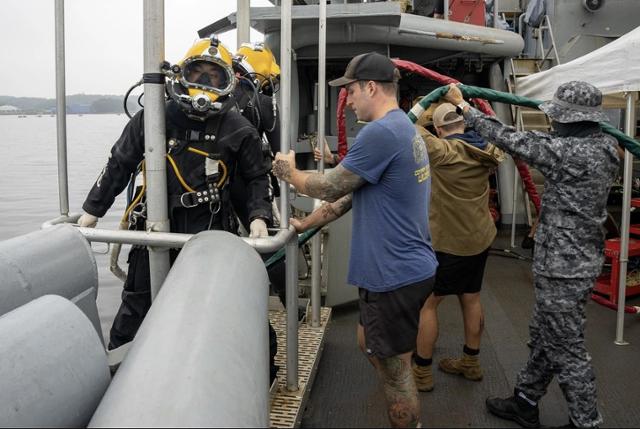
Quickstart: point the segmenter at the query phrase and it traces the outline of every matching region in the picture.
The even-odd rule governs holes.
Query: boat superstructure
[[[352,217],[348,214],[313,236],[311,250],[301,250],[287,214],[311,212],[318,202],[307,197],[283,192],[279,202],[283,222],[269,239],[238,238],[224,233],[208,232],[194,236],[168,232],[166,191],[164,105],[162,1],[145,0],[145,128],[151,130],[146,140],[149,217],[146,231],[115,231],[70,227],[79,217],[70,213],[67,192],[63,0],[56,0],[56,40],[60,206],[60,217],[47,222],[34,236],[0,244],[0,269],[15,276],[0,287],[0,298],[13,297],[1,311],[12,314],[12,322],[36,329],[34,315],[48,304],[47,321],[69,310],[65,302],[41,295],[59,294],[77,304],[91,322],[70,314],[66,328],[83,340],[65,350],[75,355],[91,350],[79,363],[95,381],[91,388],[75,382],[73,368],[53,374],[46,356],[25,360],[20,370],[47,379],[59,402],[50,400],[38,390],[38,377],[13,377],[6,396],[0,395],[0,424],[47,425],[47,406],[57,407],[55,424],[106,426],[143,425],[318,426],[380,424],[380,392],[368,397],[373,377],[363,380],[365,360],[350,352],[343,363],[336,353],[352,337],[346,333],[357,317],[350,303],[357,298],[357,290],[345,284]],[[264,34],[282,69],[279,104],[282,120],[281,152],[296,151],[298,164],[314,170],[313,147],[326,138],[332,150],[338,149],[341,124],[336,114],[340,104],[339,90],[327,87],[326,80],[341,76],[348,61],[357,54],[374,51],[427,68],[461,82],[517,93],[517,78],[572,59],[631,30],[636,3],[632,0],[603,3],[596,11],[588,11],[583,1],[549,0],[542,22],[536,28],[523,22],[527,0],[494,0],[493,25],[504,22],[508,30],[472,24],[466,18],[480,15],[474,8],[462,14],[445,0],[445,19],[430,18],[435,0],[371,2],[276,1],[274,7],[250,9],[248,0],[238,0],[238,12],[198,30],[201,37],[238,28],[239,43],[249,40],[249,25]],[[149,245],[154,303],[136,341],[120,349],[97,356],[93,352],[102,346],[95,302],[98,287],[89,242]],[[488,355],[501,388],[514,375],[526,336],[526,315],[517,309],[532,306],[527,256],[512,251],[505,230],[498,241],[507,251],[496,251],[490,260],[489,299],[495,317],[489,325]],[[265,272],[253,249],[261,253],[280,251],[286,262],[286,309],[272,302],[270,316],[279,333],[278,380],[269,393],[265,380],[267,358],[265,333],[254,326],[264,326],[268,304]],[[532,218],[529,200],[525,197],[513,162],[501,165],[497,180],[503,224],[522,225]],[[50,259],[56,253],[42,243],[57,233],[58,241],[81,253],[59,266],[45,269],[88,276],[76,287],[68,287],[66,276],[52,276],[60,286],[48,289],[50,273],[44,269],[29,277],[29,254]],[[404,72],[399,95],[402,107],[410,108],[416,100],[444,83],[409,70]],[[529,130],[540,117],[499,103],[492,106],[502,120]],[[475,400],[486,391],[456,384],[438,399],[428,399],[444,409],[455,403],[455,395]],[[430,420],[435,425],[496,425],[500,422],[481,418],[475,403],[458,419]],[[81,412],[73,413],[58,408],[63,395],[85,396]],[[18,331],[12,333],[12,348],[24,343],[37,350],[41,340]],[[348,111],[344,127],[348,147],[361,127]],[[170,270],[167,249],[184,247],[183,256]],[[615,372],[618,385],[604,390],[616,395],[631,385]],[[229,266],[219,263],[220,253],[233,253],[235,263]],[[525,287],[518,293],[503,290],[507,281]],[[334,332],[326,330],[336,305],[337,327]],[[330,362],[319,360],[326,343],[331,345]],[[121,366],[112,381],[106,377],[107,366]],[[618,424],[639,423],[636,410]],[[88,274],[72,265],[88,259]],[[316,392],[311,391],[318,368],[322,379]],[[220,288],[214,291],[200,287],[209,280]],[[207,314],[202,304],[215,302],[215,311]],[[18,359],[19,353],[0,354],[0,359]],[[505,269],[503,255],[517,258]],[[453,348],[454,339],[446,339],[443,348]],[[226,368],[226,374],[218,374],[210,368]],[[21,402],[9,409],[11,396]],[[27,255],[11,250],[23,247]],[[596,354],[605,363],[605,352]],[[608,320],[599,312],[598,321]],[[637,324],[629,329],[637,335]]]

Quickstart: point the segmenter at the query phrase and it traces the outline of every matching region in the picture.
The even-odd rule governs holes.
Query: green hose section
[[[285,258],[285,248],[281,248],[268,259],[265,263],[265,267],[268,269],[281,260]],[[313,228],[303,233],[298,235],[298,247],[300,247],[310,239],[314,235],[321,229],[319,228]]]
[[[459,87],[466,98],[479,98],[487,100],[537,109],[541,101],[494,90],[460,84]],[[601,122],[600,125],[603,131],[617,139],[621,145],[636,157],[640,159],[640,143],[634,139],[612,126],[606,122]],[[425,110],[433,103],[436,102],[448,92],[449,86],[441,86],[422,98],[418,104]],[[418,118],[413,109],[407,114],[414,124]]]

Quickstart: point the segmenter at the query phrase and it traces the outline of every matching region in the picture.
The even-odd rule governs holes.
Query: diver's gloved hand
[[[78,220],[78,225],[81,227],[93,228],[97,225],[98,219],[98,217],[92,215],[85,212]]]
[[[268,233],[267,226],[264,220],[259,218],[255,218],[250,224],[250,238],[263,238],[268,237]]]

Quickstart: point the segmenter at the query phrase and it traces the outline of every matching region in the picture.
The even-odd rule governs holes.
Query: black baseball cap
[[[399,72],[392,61],[387,57],[376,52],[369,52],[354,57],[348,64],[343,77],[330,81],[328,85],[336,87],[344,86],[356,81],[368,81],[391,82],[397,82],[400,77]]]

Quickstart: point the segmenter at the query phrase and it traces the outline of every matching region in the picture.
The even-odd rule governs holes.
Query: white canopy
[[[604,95],[640,90],[640,27],[637,28],[614,41],[598,49],[564,64],[558,65],[548,70],[517,79],[517,95],[539,100],[546,101],[551,99],[557,87],[563,83],[574,80],[580,80],[585,81],[599,88]],[[611,98],[605,105],[614,103]]]

